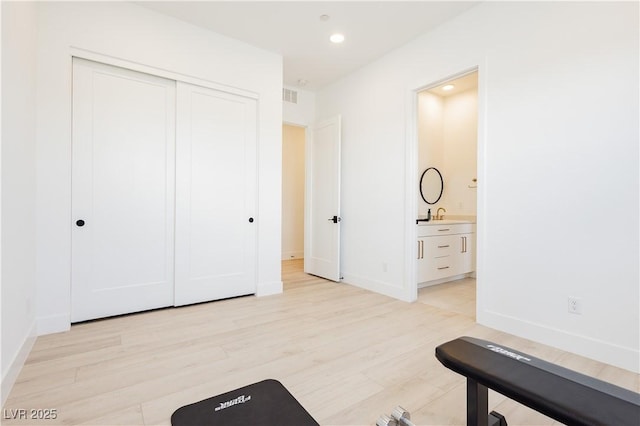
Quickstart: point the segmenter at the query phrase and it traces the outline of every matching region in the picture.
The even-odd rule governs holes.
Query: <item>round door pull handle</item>
[[[85,225],[85,221],[80,219],[76,221],[76,225],[79,227],[81,227]]]
[[[253,223],[254,222],[254,218],[252,217],[250,217],[248,221],[250,222],[248,223]]]

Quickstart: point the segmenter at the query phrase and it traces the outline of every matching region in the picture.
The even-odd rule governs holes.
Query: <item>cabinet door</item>
[[[425,238],[418,238],[417,255],[417,279],[418,283],[424,282],[429,280],[428,269],[428,262],[425,256],[424,248],[425,242]]]
[[[256,245],[258,219],[256,215],[257,182],[256,165],[257,130],[257,100],[188,84],[178,82],[177,103],[176,190],[176,223],[175,306],[256,293]]]
[[[472,272],[475,270],[475,234],[471,233],[469,234],[465,234],[459,235],[459,241],[460,249],[458,255],[457,270],[456,274],[462,274]]]
[[[74,322],[173,305],[174,193],[175,81],[76,58],[73,63],[72,209],[71,318]]]
[[[475,233],[468,234],[448,235],[439,235],[423,237],[418,239],[418,243],[417,278],[419,283],[426,282],[473,272],[475,269]]]

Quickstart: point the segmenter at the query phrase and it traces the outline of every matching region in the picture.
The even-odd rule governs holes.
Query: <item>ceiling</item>
[[[323,87],[354,71],[472,7],[479,2],[447,1],[347,1],[343,2],[323,1],[308,2],[298,1],[140,1],[139,5],[250,44],[283,55],[284,84],[313,91]],[[336,32],[344,33],[345,41],[340,44],[330,43],[329,36]],[[320,15],[329,15],[329,20],[322,20]]]
[[[464,75],[441,83],[425,91],[444,98],[472,89],[476,89],[478,85],[478,75],[477,71],[475,71]],[[442,89],[447,85],[452,85],[453,88],[446,90]]]

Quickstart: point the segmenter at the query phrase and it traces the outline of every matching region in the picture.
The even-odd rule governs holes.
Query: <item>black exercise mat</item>
[[[171,416],[171,426],[211,426],[215,425],[232,426],[282,426],[286,425],[305,426],[320,426],[278,380],[269,379],[256,383],[179,408]]]

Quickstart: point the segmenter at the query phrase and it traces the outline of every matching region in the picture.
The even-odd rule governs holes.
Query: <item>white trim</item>
[[[283,125],[287,125],[289,126],[303,128],[306,130],[310,125],[306,124],[303,124],[292,121],[283,120]]]
[[[419,90],[413,88],[407,91],[406,123],[405,166],[405,228],[404,232],[405,236],[405,252],[404,257],[405,277],[406,283],[405,287],[407,293],[403,299],[412,302],[417,301],[418,291],[417,264],[417,229],[415,220],[418,218],[418,207],[416,195],[418,191],[418,151],[419,147],[418,134],[418,94]]]
[[[491,311],[484,311],[483,316],[483,325],[524,338],[557,348],[564,351],[580,355],[640,374],[640,351],[633,348],[616,345],[605,341],[567,332],[562,330]]]
[[[71,45],[70,50],[71,56],[89,60],[148,74],[173,80],[183,82],[216,90],[258,100],[260,95],[255,92],[191,76],[131,61],[72,46]]]
[[[36,322],[34,321],[31,326],[23,343],[14,356],[7,370],[2,377],[1,390],[1,397],[0,397],[2,406],[4,406],[10,392],[36,340]]]
[[[431,82],[427,84],[422,85],[416,89],[414,89],[416,93],[431,89],[439,86],[446,82],[463,77],[478,71],[478,65],[463,69],[463,71],[457,72],[446,77]]]
[[[486,307],[487,293],[487,286],[484,282],[485,271],[486,235],[486,231],[487,221],[485,220],[486,212],[487,188],[490,184],[487,180],[486,163],[487,119],[487,113],[488,61],[486,56],[482,62],[478,64],[477,69],[478,74],[477,81],[478,85],[477,102],[477,157],[476,161],[477,169],[477,177],[479,184],[477,185],[476,218],[476,246],[475,253],[476,259],[474,275],[476,279],[476,323],[484,324],[479,318]]]
[[[51,315],[43,317],[36,317],[36,331],[38,336],[55,333],[68,331],[70,330],[71,322],[70,313],[63,313],[59,314]]]
[[[303,259],[304,257],[304,251],[302,250],[296,250],[294,251],[290,251],[284,252],[283,251],[281,260],[285,261],[290,260],[299,259]]]
[[[419,289],[446,283],[463,279],[468,278],[475,278],[475,271],[466,273],[430,281],[423,282],[418,284]]]
[[[343,273],[342,283],[350,285],[396,299],[406,302],[413,302],[413,301],[406,291],[406,286],[399,286],[389,283],[377,280],[373,280],[353,274],[347,273]]]
[[[283,293],[283,281],[275,281],[277,282],[263,283],[259,283],[257,287],[256,296],[259,297],[268,296]]]

